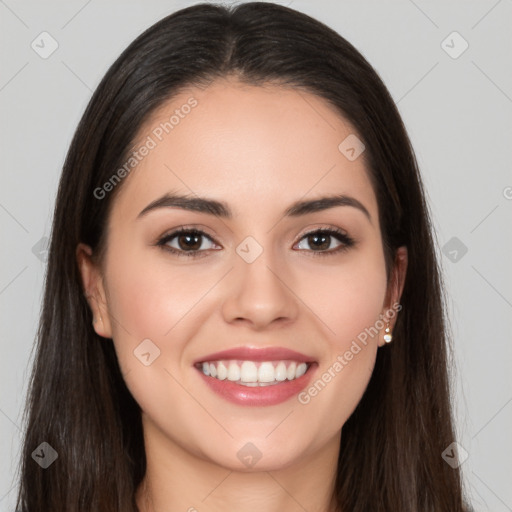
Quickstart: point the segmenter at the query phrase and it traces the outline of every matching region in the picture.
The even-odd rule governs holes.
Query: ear
[[[76,256],[79,269],[81,275],[83,290],[93,314],[93,326],[97,334],[108,339],[112,337],[112,332],[107,301],[103,280],[99,267],[93,260],[92,255],[92,249],[87,245],[81,243],[77,245]]]
[[[390,331],[393,331],[399,312],[396,307],[400,302],[405,282],[408,262],[408,252],[406,247],[402,246],[396,250],[394,263],[390,275],[384,308],[382,314],[384,318],[384,322],[389,317],[389,323]],[[383,338],[384,330],[383,328],[379,338],[378,346],[382,346],[386,344]],[[385,314],[391,310],[391,315]]]

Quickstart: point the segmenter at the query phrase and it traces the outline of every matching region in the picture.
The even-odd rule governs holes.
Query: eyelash
[[[167,246],[166,244],[181,234],[190,234],[202,236],[215,243],[213,239],[205,232],[194,228],[190,228],[182,227],[164,236],[157,241],[156,245],[167,251],[171,252],[179,257],[190,257],[194,258],[203,257],[206,250],[200,250],[188,251],[180,250]],[[324,251],[310,251],[314,257],[318,256],[322,257],[341,253],[346,251],[355,245],[355,240],[340,230],[331,228],[321,228],[303,234],[299,242],[305,238],[314,234],[328,235],[337,239],[343,244],[335,249]]]

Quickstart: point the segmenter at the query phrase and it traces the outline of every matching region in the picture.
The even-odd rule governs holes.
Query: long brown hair
[[[75,253],[78,242],[89,244],[97,254],[104,244],[106,222],[112,201],[121,186],[101,200],[93,193],[122,165],[141,126],[156,108],[189,85],[206,86],[217,78],[232,75],[253,86],[273,82],[312,93],[324,99],[355,127],[366,148],[367,167],[377,197],[388,276],[397,246],[407,245],[409,264],[392,345],[378,351],[375,369],[363,398],[343,428],[335,490],[336,502],[345,511],[461,512],[464,508],[460,473],[445,462],[440,454],[454,439],[448,375],[448,342],[442,284],[435,252],[430,217],[415,156],[402,121],[391,96],[374,69],[352,45],[326,25],[292,9],[265,2],[254,2],[228,7],[211,4],[196,4],[166,17],[138,36],[112,65],[94,93],[77,128],[63,167],[54,214],[43,305],[25,415],[26,426],[20,470],[20,484],[17,507],[20,512],[123,512],[136,511],[135,492],[144,475],[146,466],[140,409],[124,383],[111,341],[98,337],[92,327],[92,315],[83,293]],[[35,463],[30,454],[44,441],[58,453],[58,459],[45,470]]]

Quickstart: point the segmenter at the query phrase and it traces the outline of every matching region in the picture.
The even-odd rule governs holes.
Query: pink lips
[[[258,348],[244,347],[240,347],[210,354],[201,358],[196,360],[194,364],[207,361],[213,361],[225,359],[232,359],[258,361],[270,361],[291,359],[300,362],[314,362],[314,358],[310,357],[298,352],[288,349],[280,347]]]
[[[313,358],[289,349],[279,347],[261,348],[241,347],[210,354],[195,361],[194,365],[197,369],[202,379],[209,388],[217,394],[234,404],[250,406],[263,406],[276,405],[285,401],[296,395],[308,385],[318,365]],[[249,387],[227,380],[221,380],[205,375],[200,367],[202,362],[224,360],[228,359],[259,361],[291,360],[308,363],[308,369],[305,374],[291,381],[286,380],[267,386]]]

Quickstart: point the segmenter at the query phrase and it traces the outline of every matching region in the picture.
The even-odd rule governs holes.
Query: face
[[[79,245],[78,256],[98,334],[112,339],[126,384],[143,411],[145,439],[174,453],[187,453],[226,468],[269,470],[288,466],[338,443],[341,428],[360,400],[370,378],[386,325],[380,318],[399,300],[404,272],[405,249],[400,250],[402,264],[393,269],[392,285],[388,286],[376,198],[364,162],[364,152],[358,157],[338,146],[356,131],[320,98],[293,89],[247,86],[232,80],[219,80],[206,89],[189,88],[163,106],[140,130],[136,148],[148,148],[121,184],[109,217],[106,253],[101,265],[92,264],[88,247]]]

